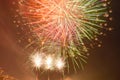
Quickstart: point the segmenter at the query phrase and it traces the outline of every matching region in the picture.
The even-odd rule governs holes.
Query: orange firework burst
[[[26,20],[25,25],[30,27],[31,31],[32,31],[36,38],[30,45],[35,43],[35,44],[39,45],[37,48],[38,50],[46,53],[47,54],[54,54],[58,56],[62,56],[67,61],[66,63],[68,66],[69,69],[69,62],[68,58],[70,58],[70,62],[73,62],[74,70],[76,70],[76,65],[78,68],[80,64],[81,65],[81,62],[87,62],[85,61],[87,54],[84,53],[88,51],[87,46],[93,46],[90,42],[98,41],[98,38],[95,37],[98,35],[104,34],[99,30],[104,29],[106,29],[106,27],[103,27],[108,25],[106,22],[106,17],[112,20],[112,18],[109,18],[109,13],[113,12],[111,10],[107,12],[108,8],[107,7],[110,3],[110,1],[106,0],[20,0],[19,3],[19,13],[23,20]],[[108,29],[111,30],[112,30],[112,28]],[[100,44],[99,47],[101,46]]]
[[[32,25],[32,28],[35,34],[37,34],[38,37],[43,37],[43,41],[50,40],[52,40],[63,43],[64,46],[66,43],[66,41],[68,41],[74,38],[76,33],[76,26],[80,26],[80,24],[79,24],[77,19],[79,19],[83,18],[84,13],[83,15],[82,10],[83,9],[78,8],[81,3],[80,2],[76,2],[68,0],[28,0],[24,1],[21,1],[20,4],[20,14],[24,16],[28,21],[28,23],[26,24]]]

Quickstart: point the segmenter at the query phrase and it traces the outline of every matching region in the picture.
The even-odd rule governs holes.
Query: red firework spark
[[[65,45],[67,43],[65,42],[74,38],[76,33],[75,34],[76,30],[76,26],[78,26],[81,24],[78,24],[77,19],[82,18],[82,13],[79,12],[81,12],[77,5],[80,5],[80,2],[75,2],[68,0],[24,0],[26,1],[21,1],[20,4],[20,14],[24,16],[28,21],[28,23],[26,24],[32,25],[33,31],[38,37],[42,37],[43,39],[43,41],[49,40],[53,40],[59,42],[60,42]]]

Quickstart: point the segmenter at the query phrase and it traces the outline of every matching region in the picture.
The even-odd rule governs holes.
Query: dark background
[[[114,29],[113,31],[109,32],[107,32],[107,36],[103,37],[102,39],[103,43],[101,48],[96,48],[92,50],[88,60],[88,64],[86,64],[85,68],[86,69],[79,74],[76,74],[69,77],[74,78],[71,80],[120,80],[120,0],[112,0],[111,6],[113,10],[112,16],[113,18],[112,25],[111,25]],[[24,69],[23,67],[27,65],[25,64],[24,63],[24,53],[22,49],[16,42],[17,39],[16,34],[16,30],[15,26],[12,21],[13,19],[12,15],[11,17],[12,4],[11,4],[13,0],[0,0],[0,67],[4,69],[5,71],[6,72],[11,75],[14,76],[20,80],[33,80],[34,76],[31,71],[27,70],[27,68]],[[70,80],[69,78],[68,80]]]

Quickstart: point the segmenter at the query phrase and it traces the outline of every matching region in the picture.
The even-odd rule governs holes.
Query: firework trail
[[[109,13],[107,13],[108,8],[107,8],[110,3],[110,1],[104,0],[20,0],[19,3],[19,13],[26,22],[25,25],[30,27],[32,33],[35,35],[36,39],[36,40],[32,42],[39,45],[39,47],[38,47],[42,53],[43,52],[50,54],[55,54],[63,57],[68,61],[67,64],[68,70],[69,68],[69,62],[68,57],[72,61],[74,66],[74,70],[76,70],[75,66],[78,66],[79,68],[79,63],[83,66],[81,63],[82,62],[86,62],[85,60],[86,56],[85,52],[88,50],[86,46],[92,42],[93,39],[94,41],[95,36],[100,34],[100,29],[104,29],[103,24],[106,24],[106,20],[105,17],[109,17]]]

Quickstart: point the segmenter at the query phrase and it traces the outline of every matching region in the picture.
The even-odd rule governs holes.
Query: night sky
[[[91,54],[88,59],[88,63],[85,66],[85,70],[80,72],[81,73],[77,74],[71,76],[69,76],[73,78],[73,80],[120,80],[120,15],[120,0],[112,0],[112,2],[111,6],[113,10],[113,11],[112,15],[113,19],[111,26],[115,29],[114,30],[110,32],[106,32],[107,36],[103,37],[102,38],[103,43],[101,48],[97,48],[97,47],[90,51]],[[16,31],[17,31],[13,22],[12,12],[11,11],[13,10],[11,2],[15,0],[0,0],[0,68],[4,69],[6,73],[7,73],[19,79],[20,80],[33,80],[34,76],[31,70],[28,70],[28,65],[24,64],[26,63],[25,59],[26,60],[24,56],[26,56],[26,55],[21,46],[17,44],[16,39],[17,41]]]

